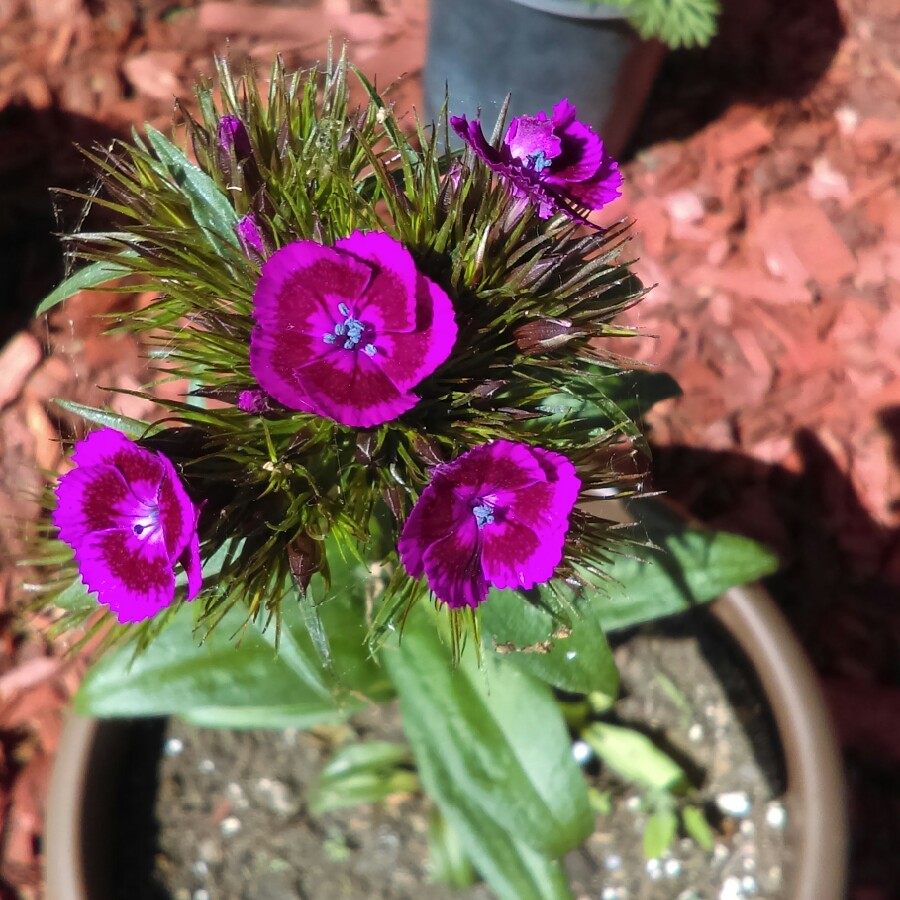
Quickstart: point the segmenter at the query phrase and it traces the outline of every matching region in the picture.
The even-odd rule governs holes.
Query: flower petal
[[[383,232],[355,232],[349,236],[336,242],[335,247],[357,258],[372,264],[372,279],[354,310],[374,326],[379,335],[386,332],[408,332],[417,328],[416,311],[416,287],[418,275],[412,256],[400,242]]]
[[[568,518],[576,502],[581,486],[575,467],[567,457],[540,447],[530,447],[530,451],[544,472],[547,481],[518,490],[510,510],[510,516],[540,534],[568,530]]]
[[[482,532],[482,565],[485,578],[496,588],[517,588],[528,589],[551,578],[554,570],[561,560],[565,532],[538,534],[512,519],[485,526]]]
[[[344,425],[362,427],[371,427],[393,419],[412,408],[418,400],[417,396],[400,391],[382,371],[380,365],[364,353],[347,352],[339,349],[303,367],[302,373],[303,383],[310,408],[316,414],[329,417]]]
[[[179,560],[185,570],[187,578],[187,589],[185,601],[190,602],[197,596],[202,586],[202,569],[199,548],[199,536],[195,530],[185,550]]]
[[[513,159],[520,161],[524,164],[532,162],[532,158],[537,154],[542,154],[547,164],[561,153],[562,145],[560,137],[554,133],[554,124],[548,121],[545,113],[541,112],[535,116],[521,116],[513,119],[507,132],[504,143]]]
[[[161,483],[158,499],[159,520],[162,527],[164,543],[170,562],[174,563],[182,554],[196,530],[196,510],[188,496],[178,475],[170,460],[161,454],[159,458],[166,470],[165,475]]]
[[[115,528],[130,528],[134,518],[140,515],[145,508],[129,488],[118,468],[107,463],[86,467],[82,465],[70,471],[61,479],[56,489],[57,505],[52,514],[53,521],[59,530],[59,538],[76,549],[90,532]]]
[[[473,516],[444,538],[428,547],[423,556],[424,570],[429,586],[437,598],[452,608],[467,606],[474,608],[486,599],[490,587],[482,572],[479,532]]]
[[[317,326],[310,323],[311,316],[317,311],[331,317],[338,302],[356,301],[370,283],[372,276],[371,266],[335,249],[323,246],[312,241],[298,241],[280,248],[264,264],[254,295],[254,319],[265,330],[296,330],[320,341],[322,336]]]
[[[146,451],[123,434],[111,428],[103,428],[89,434],[86,438],[78,443],[71,459],[82,469],[103,464],[113,465],[119,470],[126,484],[139,500],[146,503],[154,503],[165,471],[156,454]]]
[[[472,519],[471,505],[455,493],[452,483],[437,471],[413,508],[401,532],[398,548],[402,562],[412,576],[418,578],[424,573],[423,557],[427,548],[448,535],[463,524],[467,518]]]
[[[496,498],[496,505],[508,505],[514,493],[532,484],[546,480],[545,472],[527,445],[509,441],[501,440],[476,447],[454,461],[442,467],[439,472],[453,484],[455,489],[470,499],[489,495]]]
[[[88,534],[75,552],[83,580],[89,591],[96,592],[99,601],[115,612],[120,623],[141,621],[154,615],[174,600],[175,582],[171,564],[163,540],[140,540],[128,529],[116,529]]]
[[[312,412],[312,407],[305,392],[306,376],[303,371],[304,367],[334,352],[334,348],[321,340],[293,330],[276,328],[269,330],[259,327],[252,331],[249,352],[250,371],[265,392],[290,409]]]
[[[415,331],[411,333],[379,335],[377,355],[373,358],[399,390],[407,390],[415,386],[432,373],[447,359],[455,344],[457,336],[457,328],[452,301],[442,288],[424,276],[418,275],[416,283],[416,320]]]
[[[469,123],[465,116],[450,118],[450,124],[454,131],[472,148],[476,155],[484,161],[490,168],[502,163],[501,157],[498,151],[488,142],[484,136],[479,118]]]

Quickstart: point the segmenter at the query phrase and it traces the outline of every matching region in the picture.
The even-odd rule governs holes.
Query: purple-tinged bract
[[[89,591],[96,592],[98,601],[113,610],[121,623],[146,620],[173,602],[175,594],[175,565],[180,562],[187,575],[186,600],[192,600],[201,588],[201,570],[196,522],[198,514],[169,458],[157,452],[141,447],[113,429],[104,427],[77,444],[72,459],[77,467],[62,476],[56,489],[57,505],[52,517],[62,540],[71,546],[81,575]]]
[[[550,119],[543,110],[534,116],[520,116],[512,120],[499,151],[485,139],[479,119],[469,123],[465,116],[451,118],[451,125],[488,167],[506,179],[514,196],[531,199],[539,217],[545,219],[559,211],[581,221],[583,210],[598,210],[620,195],[622,177],[617,164],[605,151],[603,142],[590,126],[576,118],[576,107],[563,98],[554,108]]]
[[[370,427],[390,421],[413,407],[419,399],[411,390],[446,360],[454,345],[457,331],[452,304],[445,291],[418,271],[410,253],[397,241],[385,233],[354,233],[328,248],[310,240],[291,243],[274,252],[264,265],[253,297],[255,325],[250,344],[250,369],[262,389],[289,408],[327,417],[347,426]]]
[[[414,578],[424,575],[436,597],[451,607],[475,607],[486,599],[490,587],[527,589],[549,580],[560,562],[571,513],[581,487],[574,465],[561,454],[520,443],[501,440],[475,447],[449,463],[436,468],[431,483],[424,490],[403,527],[398,547],[402,563]]]

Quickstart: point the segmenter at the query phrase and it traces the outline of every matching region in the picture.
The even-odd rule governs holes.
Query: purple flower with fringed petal
[[[422,493],[403,528],[398,547],[402,563],[414,578],[424,575],[437,598],[452,608],[475,607],[486,599],[490,587],[527,589],[549,580],[560,561],[571,514],[581,486],[574,465],[561,454],[524,444],[501,440],[473,448],[450,463],[436,467],[431,483]]]
[[[122,623],[146,620],[172,603],[175,595],[174,565],[181,563],[187,575],[187,601],[194,599],[201,587],[201,570],[196,522],[198,514],[170,460],[160,453],[141,447],[113,429],[104,427],[77,444],[72,459],[77,467],[62,476],[56,489],[57,506],[52,515],[61,539],[72,547],[79,571],[88,590],[97,593],[99,602],[109,607]]]
[[[392,420],[413,407],[419,399],[411,390],[446,360],[454,345],[457,331],[452,304],[445,291],[417,270],[412,255],[388,234],[356,232],[328,247],[309,240],[291,243],[274,252],[265,264],[253,298],[256,324],[250,343],[250,369],[262,389],[288,408],[310,412],[349,426],[370,427]]]
[[[605,151],[603,142],[590,126],[576,118],[576,107],[563,98],[554,108],[551,119],[542,111],[534,116],[521,116],[512,120],[500,149],[496,149],[485,139],[479,119],[469,123],[465,116],[451,118],[451,124],[456,133],[467,142],[488,167],[507,179],[514,196],[530,199],[536,207],[538,216],[545,219],[559,210],[580,221],[585,221],[579,210],[598,210],[620,195],[622,177],[617,164]]]

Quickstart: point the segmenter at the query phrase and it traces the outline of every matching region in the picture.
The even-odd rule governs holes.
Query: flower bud
[[[262,234],[253,213],[248,213],[240,219],[235,228],[239,242],[244,253],[251,261],[261,265],[268,256]]]
[[[546,318],[532,320],[522,325],[515,330],[516,344],[523,353],[538,352],[545,352],[559,347],[575,337],[582,336],[584,332],[574,327],[572,322],[567,320]]]
[[[228,156],[233,147],[236,158],[240,161],[249,157],[252,151],[248,133],[242,121],[237,116],[226,114],[219,120],[217,138],[219,148]]]

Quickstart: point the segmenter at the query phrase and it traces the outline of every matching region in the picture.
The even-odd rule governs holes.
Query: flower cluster
[[[479,607],[493,588],[527,591],[559,581],[570,587],[600,567],[608,542],[606,524],[577,505],[616,481],[615,452],[633,453],[640,436],[613,394],[622,366],[599,346],[615,314],[641,296],[641,285],[617,260],[626,229],[583,230],[584,215],[616,198],[622,178],[599,138],[565,99],[552,112],[514,118],[498,146],[486,142],[479,121],[451,120],[469,148],[455,155],[421,129],[415,149],[376,93],[362,112],[349,112],[346,62],[331,70],[299,80],[274,67],[266,104],[251,79],[237,86],[225,63],[219,67],[224,109],[201,90],[201,121],[184,112],[196,164],[158,132],[148,131],[148,145],[124,146],[111,158],[91,156],[111,197],[97,201],[134,218],[120,232],[77,235],[89,258],[110,261],[159,298],[121,326],[138,330],[166,361],[166,375],[190,379],[193,397],[163,402],[166,422],[125,436],[106,426],[76,445],[72,468],[58,483],[53,521],[86,587],[123,622],[147,621],[164,608],[200,597],[201,616],[212,621],[239,602],[251,617],[276,613],[288,592],[324,591],[340,561],[356,556],[388,574],[371,639],[376,642],[427,591],[454,613]],[[114,422],[107,410],[93,420]]]

